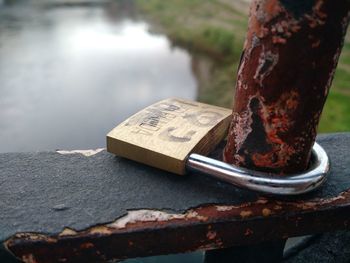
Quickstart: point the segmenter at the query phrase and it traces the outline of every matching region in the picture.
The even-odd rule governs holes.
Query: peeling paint
[[[100,225],[96,226],[91,229],[90,228],[90,233],[93,234],[105,234],[107,235],[112,233],[112,230],[108,227],[104,225]]]
[[[107,227],[118,229],[124,228],[129,224],[135,223],[138,222],[152,222],[167,221],[175,219],[179,219],[192,218],[198,216],[198,214],[193,212],[191,212],[187,214],[170,214],[162,211],[146,210],[137,210],[135,211],[129,211],[126,216],[123,217],[110,224],[107,225]]]
[[[271,72],[277,64],[278,62],[278,58],[279,58],[278,54],[275,54],[270,51],[265,51],[265,49],[263,48],[259,58],[259,63],[256,72],[253,79],[257,80],[261,87],[263,87],[263,81]]]
[[[229,211],[233,209],[233,207],[231,206],[216,206],[217,211],[222,212]]]
[[[251,6],[248,32],[238,72],[234,102],[233,116],[223,159],[227,162],[253,169],[283,174],[291,174],[300,172],[308,168],[311,153],[311,149],[315,139],[318,122],[333,79],[341,50],[343,45],[344,37],[350,19],[349,2],[345,0],[334,1],[328,0],[303,1],[281,0],[254,0]],[[251,105],[253,100],[258,102],[259,112],[252,114]],[[260,129],[263,124],[264,130]]]
[[[268,199],[264,198],[265,197],[261,197],[255,202],[258,204],[267,204],[269,202]]]
[[[296,233],[301,234],[299,228],[308,233],[331,227],[335,229],[348,228],[348,215],[336,213],[336,209],[350,209],[350,190],[339,195],[331,198],[293,201],[285,201],[261,198],[254,202],[243,203],[239,205],[207,205],[191,209],[184,213],[174,214],[156,210],[135,210],[111,223],[103,224],[80,231],[76,231],[70,228],[66,228],[59,234],[55,236],[48,236],[32,233],[20,233],[5,242],[5,247],[25,262],[32,262],[73,261],[90,262],[122,259],[126,257],[148,255],[150,250],[153,254],[160,245],[153,239],[161,236],[162,242],[176,243],[178,245],[170,247],[172,252],[185,252],[179,249],[182,245],[193,244],[184,246],[185,251],[220,248],[233,245],[232,240],[236,242],[244,242],[258,238],[266,241],[266,227],[271,228],[268,238],[280,238],[284,236],[292,236]],[[311,214],[314,219],[311,225],[305,224]],[[111,245],[106,255],[106,244]],[[120,245],[119,249],[115,249],[116,244]],[[131,251],[138,251],[134,256]],[[330,219],[334,224],[328,224]],[[226,231],[228,226],[231,231]],[[271,222],[282,222],[277,224]]]
[[[246,211],[242,211],[241,210],[240,215],[242,218],[246,218],[249,217],[253,215],[253,212],[248,210],[244,210]]]
[[[252,129],[251,127],[252,123],[252,112],[250,111],[246,111],[241,114],[233,114],[232,118],[232,122],[234,125],[234,129],[230,130],[229,136],[235,137],[235,149],[237,149],[237,153],[240,150],[244,142],[249,134],[251,133]]]
[[[77,234],[78,233],[74,230],[70,228],[66,228],[58,235],[61,236],[73,236]]]
[[[266,142],[273,148],[267,153],[251,153],[251,159],[256,167],[272,168],[276,168],[285,166],[293,155],[299,150],[295,148],[299,145],[287,145],[280,136],[287,132],[294,123],[292,116],[297,108],[299,103],[299,97],[297,92],[291,91],[292,92],[283,94],[277,101],[270,105],[266,104],[264,99],[258,94],[250,97],[249,104],[251,104],[253,99],[258,100],[260,108],[258,114],[266,133]],[[248,136],[252,133],[253,129],[252,111],[247,112],[245,111],[240,115],[233,113],[232,123],[229,136],[233,137],[235,153],[234,158],[239,165],[245,165],[245,157],[239,154]],[[229,143],[227,148],[232,147]]]
[[[56,152],[63,155],[76,154],[81,154],[87,157],[90,157],[99,153],[106,149],[104,148],[100,148],[93,150],[94,149],[86,150],[57,150]]]

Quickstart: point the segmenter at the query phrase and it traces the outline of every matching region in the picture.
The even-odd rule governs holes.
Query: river
[[[197,81],[192,71],[191,56],[188,52],[175,46],[163,35],[150,33],[149,24],[138,17],[129,1],[102,2],[70,1],[69,2],[36,0],[28,1],[0,1],[0,152],[37,151],[61,149],[86,149],[104,147],[106,133],[131,114],[156,101],[172,96],[190,99],[195,99],[197,95]]]

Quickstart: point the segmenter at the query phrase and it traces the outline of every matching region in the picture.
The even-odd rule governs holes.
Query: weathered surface
[[[5,243],[6,247],[23,260],[30,262],[50,262],[54,261],[75,262],[79,261],[92,262],[131,257],[189,251],[201,249],[213,249],[236,245],[255,244],[262,241],[298,235],[349,228],[350,208],[350,190],[335,198],[324,200],[314,200],[306,202],[283,202],[261,199],[253,203],[247,203],[240,206],[205,206],[191,210],[183,214],[169,214],[162,212],[146,210],[136,211],[112,223],[96,226],[80,232],[70,229],[66,229],[57,235],[46,235],[30,233],[18,234]]]
[[[350,232],[340,231],[333,233],[328,233],[315,237],[312,242],[306,247],[302,250],[290,257],[286,258],[283,262],[288,263],[348,263],[350,258]]]
[[[343,43],[350,16],[350,0],[305,0],[301,1],[285,0],[255,0],[252,5],[248,33],[239,68],[234,102],[233,117],[227,144],[224,153],[225,161],[241,166],[280,173],[295,173],[306,169],[309,162],[311,148],[316,136],[316,128],[331,84]]]
[[[219,248],[248,244],[306,234],[348,228],[348,221],[350,217],[350,157],[348,153],[350,146],[350,134],[336,134],[321,137],[319,141],[329,154],[333,165],[329,180],[320,191],[293,200],[265,198],[197,174],[193,174],[187,177],[179,177],[129,161],[117,158],[104,151],[90,157],[79,154],[62,155],[57,153],[44,153],[0,154],[0,207],[2,213],[0,217],[0,239],[6,247],[20,258],[29,262],[34,259],[38,262],[51,262],[61,260],[91,262],[142,256]]]

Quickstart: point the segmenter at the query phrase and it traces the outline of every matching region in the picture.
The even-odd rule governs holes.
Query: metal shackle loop
[[[323,148],[319,144],[315,143],[312,150],[312,162],[311,167],[307,171],[293,175],[283,176],[275,174],[256,171],[232,165],[197,154],[190,154],[186,164],[188,170],[200,172],[232,184],[238,187],[247,189],[267,194],[280,195],[300,195],[314,190],[321,186],[325,181],[330,168],[330,162],[327,154]]]

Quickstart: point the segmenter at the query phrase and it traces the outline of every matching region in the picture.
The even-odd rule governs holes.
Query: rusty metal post
[[[248,32],[239,67],[234,100],[233,117],[228,137],[228,141],[224,151],[224,161],[253,169],[283,174],[300,172],[308,168],[312,146],[315,140],[317,127],[333,78],[343,44],[350,17],[350,0],[305,0],[301,1],[285,0],[254,0],[251,6]],[[257,246],[239,247],[206,252],[205,262],[231,262],[236,259],[242,262],[276,262],[282,260],[285,239],[271,243],[264,243]]]
[[[251,10],[248,33],[238,72],[234,102],[233,117],[224,156],[226,162],[259,170],[283,174],[299,172],[307,168],[310,157],[310,152],[316,136],[316,130],[325,101],[329,91],[342,47],[350,16],[350,0],[305,0],[301,1],[285,0],[254,0],[251,6]]]

